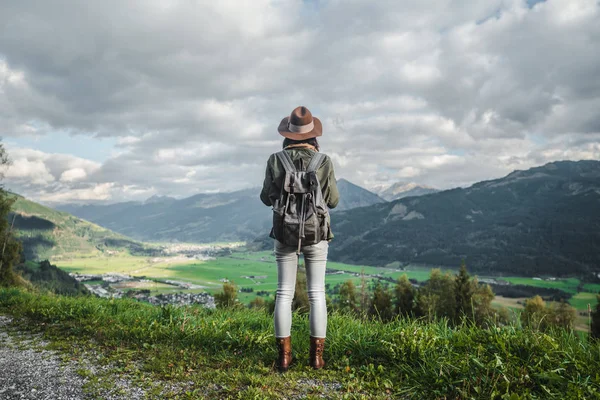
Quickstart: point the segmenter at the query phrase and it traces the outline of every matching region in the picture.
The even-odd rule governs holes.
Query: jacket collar
[[[316,152],[318,151],[315,147],[307,143],[300,143],[296,144],[292,144],[285,147],[286,150],[291,149],[297,149],[302,148],[312,150]]]

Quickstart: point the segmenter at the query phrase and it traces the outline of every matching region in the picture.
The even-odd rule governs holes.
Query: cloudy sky
[[[114,201],[146,198],[156,194],[180,197],[202,192],[238,190],[262,185],[267,156],[280,148],[282,139],[276,131],[279,121],[298,105],[305,105],[323,121],[322,150],[333,158],[337,175],[366,187],[399,181],[410,181],[442,188],[462,186],[556,160],[600,159],[600,3],[596,0],[406,0],[254,1],[140,0],[22,0],[0,2],[0,137],[13,163],[4,173],[4,187],[41,202]]]

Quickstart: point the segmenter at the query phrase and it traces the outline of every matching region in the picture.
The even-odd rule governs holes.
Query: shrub
[[[223,291],[215,294],[214,296],[215,300],[215,303],[218,308],[232,308],[240,306],[237,296],[238,291],[236,285],[232,282],[225,282],[223,285]]]

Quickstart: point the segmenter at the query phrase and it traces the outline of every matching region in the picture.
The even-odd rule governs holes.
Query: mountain
[[[272,211],[259,200],[260,187],[235,192],[198,194],[184,199],[175,199],[170,197],[154,196],[143,202],[126,202],[109,205],[62,205],[57,208],[125,235],[144,241],[176,241],[191,242],[246,241],[269,233],[272,222]],[[341,196],[340,203],[336,209],[344,210],[384,202],[380,197],[341,178],[338,183]]]
[[[465,259],[470,270],[486,274],[551,275],[556,276],[600,272],[600,161],[562,161],[523,171],[516,171],[503,178],[478,183],[468,188],[459,188],[338,213],[333,217],[333,229],[336,237],[329,250],[330,257],[337,261],[368,265],[383,265],[409,262],[456,267]]]
[[[26,260],[41,260],[73,255],[95,255],[109,251],[127,251],[131,253],[142,254],[151,253],[153,250],[124,236],[66,213],[52,209],[26,199],[20,195],[12,194],[15,200],[8,217],[10,224],[14,219],[14,228],[16,236],[23,244]]]
[[[339,211],[381,203],[385,202],[385,200],[371,192],[344,179],[338,179],[337,184],[338,190],[340,194],[340,201],[338,205],[333,211]]]
[[[177,199],[161,197],[153,197],[144,202],[127,202],[108,205],[63,205],[58,208],[122,234],[141,240],[154,241],[209,242],[226,241],[242,241],[251,239],[261,233],[268,233],[271,225],[271,209],[263,204],[259,198],[260,188],[256,188],[226,193],[199,194],[183,199]]]
[[[144,204],[153,204],[153,203],[170,204],[177,200],[176,199],[172,197],[166,196],[154,195],[144,201]]]
[[[418,196],[438,192],[438,190],[429,186],[421,185],[414,183],[398,182],[391,185],[385,185],[376,187],[374,192],[387,201],[394,201],[405,197]]]

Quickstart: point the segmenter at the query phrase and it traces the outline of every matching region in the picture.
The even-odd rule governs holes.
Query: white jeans
[[[301,250],[304,255],[307,279],[307,291],[310,307],[309,319],[310,323],[310,335],[319,338],[326,338],[327,312],[325,296],[325,274],[328,251],[328,241],[324,240],[317,244],[308,246],[302,246]],[[284,245],[275,239],[275,251],[278,273],[278,284],[274,316],[275,334],[276,338],[288,337],[291,333],[292,314],[291,309],[295,289],[298,259],[296,252],[297,247]]]

